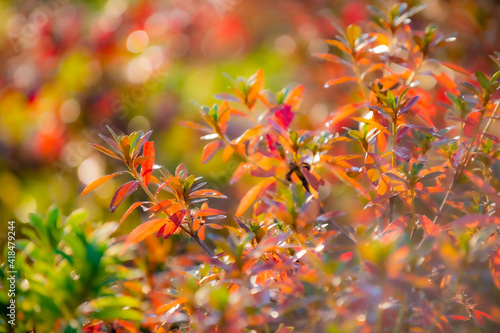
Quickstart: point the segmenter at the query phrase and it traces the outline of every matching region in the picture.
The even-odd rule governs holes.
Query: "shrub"
[[[116,135],[110,128],[111,138],[102,137],[109,147],[93,144],[96,149],[122,163],[127,169],[103,177],[89,184],[83,193],[87,193],[113,177],[127,175],[132,178],[117,190],[110,203],[111,212],[141,187],[145,199],[133,203],[119,222],[140,206],[148,217],[127,236],[120,254],[133,259],[132,246],[153,235],[167,239],[177,232],[197,242],[204,254],[180,254],[167,260],[167,269],[155,273],[148,291],[134,294],[143,301],[141,327],[155,332],[177,331],[214,332],[444,332],[496,331],[500,322],[500,256],[496,205],[500,203],[500,141],[492,129],[500,105],[495,96],[500,86],[500,71],[490,76],[477,70],[473,75],[461,67],[432,58],[435,50],[453,41],[432,24],[423,31],[413,31],[409,19],[422,8],[397,4],[385,9],[371,8],[373,20],[365,29],[352,24],[327,43],[333,46],[332,53],[316,55],[321,59],[344,66],[349,75],[330,79],[324,87],[336,90],[341,83],[353,91],[349,103],[334,110],[318,128],[305,128],[300,104],[304,87],[285,88],[274,94],[264,89],[264,74],[260,70],[248,79],[231,79],[230,93],[216,95],[222,102],[211,107],[199,107],[205,125],[185,121],[181,124],[202,131],[207,144],[200,159],[205,164],[221,150],[223,162],[232,159],[239,162],[230,182],[252,179],[252,185],[241,198],[229,198],[238,204],[233,218],[223,219],[226,213],[209,205],[208,199],[226,197],[189,173],[183,163],[172,173],[155,163],[155,151],[150,132]],[[431,77],[439,86],[428,91],[420,84]],[[104,323],[113,322],[99,315],[103,310],[88,314]],[[86,326],[86,331],[96,331],[101,322],[96,320]],[[333,188],[343,191],[342,196],[331,195]],[[119,311],[130,310],[117,300]],[[131,328],[115,327],[117,331],[135,331]],[[242,124],[248,125],[236,135]],[[492,60],[500,63],[497,53]],[[101,297],[98,290],[91,297]]]

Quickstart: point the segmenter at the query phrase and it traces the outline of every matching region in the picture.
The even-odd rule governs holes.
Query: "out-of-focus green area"
[[[109,200],[122,180],[115,178],[84,198],[78,195],[87,183],[121,166],[90,148],[89,142],[102,143],[97,134],[106,134],[105,124],[122,133],[138,130],[154,130],[152,138],[156,143],[156,162],[172,169],[183,161],[191,172],[204,176],[214,187],[227,192],[240,193],[237,188],[226,186],[235,164],[223,164],[219,156],[206,165],[201,165],[200,157],[203,144],[195,131],[177,125],[182,120],[201,120],[193,102],[208,105],[215,102],[213,94],[225,91],[229,81],[221,74],[248,77],[261,67],[266,75],[266,87],[276,91],[287,85],[305,84],[306,90],[302,109],[311,109],[310,116],[300,118],[305,127],[320,127],[322,119],[340,105],[352,91],[344,88],[324,89],[324,81],[342,75],[343,67],[318,61],[312,54],[327,52],[329,47],[322,39],[334,37],[336,30],[329,22],[332,18],[342,27],[363,21],[368,14],[365,1],[312,1],[164,0],[138,1],[116,0],[73,1],[65,0],[30,1],[4,1],[0,4],[0,152],[0,245],[4,243],[7,220],[28,222],[28,213],[38,210],[45,211],[54,203],[68,212],[78,207],[87,209],[90,219],[96,221],[117,220],[126,209],[123,204],[113,216],[108,211]],[[487,55],[496,50],[500,27],[496,18],[500,8],[495,1],[429,1],[427,9],[415,17],[413,26],[422,30],[428,22],[436,22],[444,33],[457,33],[458,41],[444,51],[443,58],[468,68],[488,70]],[[226,202],[225,210],[232,211],[231,202]],[[137,199],[143,194],[136,193],[129,200]]]

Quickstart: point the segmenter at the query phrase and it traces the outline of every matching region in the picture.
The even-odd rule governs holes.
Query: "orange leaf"
[[[139,181],[135,180],[128,182],[121,186],[115,193],[111,201],[110,206],[110,212],[114,212],[116,208],[120,205],[123,200],[131,194],[137,189],[139,185]]]
[[[194,229],[201,240],[204,240],[205,234],[205,225],[204,221],[199,219],[195,219],[193,222],[193,231]]]
[[[131,212],[139,206],[143,204],[146,204],[150,202],[146,201],[142,201],[140,202],[136,202],[130,206],[130,207],[125,213],[122,217],[120,221],[119,222],[118,226],[115,228],[117,229]]]
[[[352,51],[345,45],[339,41],[337,40],[325,40],[325,42],[331,45],[336,47],[340,50],[344,52],[349,55],[353,54],[352,53]]]
[[[223,133],[226,131],[228,121],[229,121],[231,113],[231,108],[229,104],[226,100],[224,100],[218,109],[218,125]]]
[[[460,93],[457,87],[457,85],[444,71],[439,74],[439,75],[432,73],[432,75],[436,80],[447,88],[447,89],[456,94]]]
[[[183,121],[178,124],[184,127],[187,127],[196,129],[201,130],[207,132],[212,132],[212,130],[210,128],[194,123],[190,121]]]
[[[96,144],[91,144],[94,148],[109,156],[119,160],[123,160],[119,157],[114,153],[108,149],[100,145]]]
[[[491,251],[489,259],[490,270],[493,278],[493,280],[497,288],[500,289],[500,247],[497,247],[497,248],[492,251]]]
[[[165,224],[170,220],[162,218],[163,219],[157,219],[151,220],[141,224],[137,227],[130,233],[125,241],[121,251],[119,255],[120,257],[124,253],[126,249],[135,244],[140,242],[152,234],[158,231],[158,229]]]
[[[440,228],[430,220],[427,216],[423,215],[419,215],[417,216],[422,227],[427,236],[433,236],[437,235],[440,231]]]
[[[222,155],[222,160],[223,162],[227,162],[231,156],[232,156],[234,152],[233,148],[229,145],[228,145],[224,147]]]
[[[161,236],[165,239],[169,238],[169,237],[177,231],[181,222],[182,222],[186,212],[185,210],[181,209],[170,215],[169,220],[168,222],[159,229],[157,233],[157,237]]]
[[[185,303],[188,299],[185,297],[180,297],[168,303],[164,304],[160,306],[156,309],[156,314],[160,315],[163,314],[171,309],[175,307],[177,307]]]
[[[95,180],[89,184],[87,186],[82,192],[80,195],[83,195],[93,190],[103,184],[103,183],[116,176],[125,173],[129,173],[126,171],[121,171],[108,175],[104,176]]]
[[[334,127],[336,125],[343,120],[349,117],[360,108],[366,105],[368,103],[364,102],[359,102],[357,103],[349,104],[336,109],[336,111],[327,118],[326,123],[325,125],[330,128]]]
[[[349,77],[345,76],[347,77],[343,77],[336,79],[330,80],[325,83],[325,88],[340,84],[347,82],[356,82],[357,80],[357,79],[353,77]]]
[[[480,112],[472,112],[467,118],[465,124],[463,128],[463,132],[466,136],[471,137],[474,135],[476,129],[479,125],[479,121],[480,117],[481,117]]]
[[[247,100],[250,104],[249,107],[252,108],[256,100],[264,86],[264,75],[262,69],[258,69],[256,73],[250,78],[251,83],[250,84],[250,88],[247,96]]]
[[[145,141],[143,152],[143,156],[149,156],[149,158],[141,164],[141,175],[144,181],[145,186],[148,186],[149,183],[151,178],[154,164],[155,154],[154,146],[154,142],[147,141],[146,143]]]
[[[302,85],[300,85],[295,88],[289,92],[287,94],[285,99],[284,100],[284,104],[286,105],[290,105],[292,110],[296,111],[300,103],[303,93],[305,87]]]
[[[219,192],[215,190],[211,189],[200,189],[202,190],[197,190],[193,192],[190,193],[189,196],[190,199],[198,197],[212,197],[223,198],[227,198],[226,196]]]
[[[244,196],[241,200],[238,207],[235,215],[239,217],[240,216],[245,212],[262,193],[266,190],[268,186],[269,186],[276,182],[272,179],[268,179],[256,185],[249,190]]]
[[[500,225],[500,218],[492,216],[476,214],[467,215],[454,221],[442,227],[442,230],[446,230],[462,228],[475,228],[480,227],[495,226]]]
[[[195,213],[194,215],[195,219],[197,217],[214,216],[219,215],[223,215],[226,213],[223,211],[212,208],[205,208],[207,209],[202,209]]]
[[[201,161],[202,159],[202,164],[204,164],[210,160],[211,159],[212,159],[216,152],[223,146],[223,142],[219,140],[217,141],[211,142],[209,143],[205,146],[203,151]]]
[[[172,199],[167,199],[162,201],[147,209],[145,210],[149,211],[153,211],[153,214],[156,214],[164,210],[172,205],[175,201]]]
[[[471,76],[471,74],[465,69],[461,67],[451,63],[440,63],[443,65],[455,71],[465,75],[467,76]]]

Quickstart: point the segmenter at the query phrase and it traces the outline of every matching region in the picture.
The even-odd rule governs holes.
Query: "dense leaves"
[[[112,286],[107,289],[93,288],[88,301],[63,299],[68,313],[78,310],[89,319],[76,324],[89,332],[417,332],[497,332],[500,322],[499,283],[500,261],[499,244],[500,141],[494,129],[499,103],[496,99],[500,75],[467,70],[432,58],[455,37],[443,35],[433,23],[419,30],[411,21],[424,7],[397,3],[381,8],[370,7],[371,23],[345,24],[345,29],[333,22],[337,35],[326,41],[332,52],[316,54],[319,66],[328,61],[339,75],[326,80],[325,88],[337,95],[350,92],[313,124],[303,124],[304,117],[317,118],[313,110],[303,108],[301,100],[311,94],[301,84],[270,91],[264,71],[259,69],[248,78],[228,78],[228,91],[216,95],[217,104],[198,107],[202,124],[187,120],[180,124],[202,134],[204,145],[199,164],[213,165],[219,156],[227,165],[228,181],[241,187],[213,190],[181,164],[172,172],[156,163],[164,152],[151,131],[119,135],[109,128],[111,137],[101,136],[108,146],[92,146],[125,169],[92,181],[81,193],[86,194],[119,175],[129,175],[109,199],[112,214],[123,202],[136,200],[109,231],[113,232],[126,218],[134,224],[133,230],[123,237],[104,233],[100,244],[81,230],[62,226],[55,213],[48,213],[47,222],[33,214],[31,220],[34,230],[25,232],[32,240],[23,248],[43,274],[56,267],[71,267],[61,272],[64,281],[82,270],[76,266],[78,254],[96,267],[89,270]],[[104,258],[110,242],[115,259],[129,260],[131,273],[126,281],[110,277],[98,258]],[[213,198],[228,198],[232,204],[214,208]],[[44,293],[39,300],[49,308],[58,308]],[[49,319],[72,325],[62,312]],[[110,265],[114,274],[130,271],[121,266]],[[40,317],[35,308],[27,306],[22,311]],[[78,277],[92,286],[94,275]],[[45,280],[33,273],[33,285]],[[42,253],[51,256],[38,267]],[[32,263],[27,259],[22,261],[28,271]],[[78,246],[83,242],[101,247]]]

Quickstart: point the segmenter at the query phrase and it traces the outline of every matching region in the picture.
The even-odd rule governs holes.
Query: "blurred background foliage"
[[[105,124],[121,133],[154,129],[152,139],[156,142],[157,162],[172,170],[181,161],[194,173],[205,177],[211,187],[240,198],[245,189],[227,185],[237,163],[222,163],[219,156],[206,165],[201,165],[200,156],[204,143],[199,140],[195,131],[177,125],[182,120],[199,120],[199,113],[193,102],[209,105],[215,102],[214,93],[226,91],[229,81],[222,74],[247,77],[261,67],[266,74],[266,87],[276,92],[286,85],[305,85],[305,98],[301,108],[310,112],[296,120],[304,128],[322,126],[323,118],[357,93],[348,87],[324,88],[324,81],[341,75],[344,70],[340,65],[322,62],[311,55],[329,51],[323,39],[333,37],[336,31],[330,20],[345,28],[348,24],[364,22],[368,14],[366,6],[374,1],[206,0],[79,0],[13,1],[1,0],[0,5],[0,146],[0,245],[6,240],[6,222],[12,220],[26,223],[30,212],[45,211],[54,203],[69,213],[77,207],[86,208],[91,221],[114,221],[122,214],[110,215],[108,207],[109,200],[119,184],[113,179],[91,194],[80,198],[79,193],[89,182],[113,170],[118,165],[105,162],[105,157],[90,148],[88,142],[101,143],[98,133],[106,133]],[[425,3],[428,7],[414,18],[411,26],[420,31],[430,22],[436,22],[444,34],[457,33],[458,40],[435,56],[471,70],[491,71],[491,64],[485,55],[498,51],[500,5],[496,1],[450,0],[409,1],[409,6]],[[342,206],[343,185],[339,184],[330,195],[332,205]],[[121,230],[126,232],[139,223],[136,213]],[[220,207],[231,214],[235,208],[229,199]],[[426,82],[430,89],[436,82]],[[238,135],[237,125],[231,128]]]
[[[127,268],[116,259],[117,249],[107,243],[116,225],[110,221],[119,219],[127,207],[124,203],[114,215],[109,214],[109,200],[121,181],[112,179],[91,194],[79,197],[81,190],[94,179],[111,172],[118,166],[89,146],[89,142],[102,143],[97,134],[106,133],[106,124],[119,133],[152,129],[158,163],[172,170],[182,161],[190,172],[205,177],[209,187],[222,191],[229,197],[240,198],[247,188],[244,183],[228,185],[237,162],[222,163],[219,155],[206,165],[199,163],[203,144],[195,131],[177,125],[180,121],[201,119],[193,102],[209,106],[216,101],[213,94],[226,91],[229,81],[224,75],[248,77],[261,67],[265,71],[267,88],[277,91],[287,85],[304,85],[306,89],[301,109],[308,111],[295,119],[304,129],[320,127],[327,114],[354,98],[355,90],[343,86],[325,89],[324,82],[343,75],[344,67],[317,59],[311,54],[328,52],[328,45],[322,41],[336,34],[330,19],[345,29],[349,24],[366,22],[367,6],[375,1],[313,0],[84,0],[0,0],[0,253],[5,247],[8,220],[18,221],[17,230],[32,240],[20,240],[17,264],[29,279],[20,284],[19,294],[23,320],[35,320],[47,329],[59,318],[71,327],[76,312],[83,317],[95,310],[105,319],[116,316],[133,319],[138,316],[133,306],[123,314],[123,304],[135,304],[130,298],[142,299],[150,286],[138,283],[140,277],[151,281],[156,272],[164,271],[168,252],[189,252],[197,246],[179,244],[177,235],[166,241],[149,238],[139,249],[141,256]],[[409,7],[424,3],[428,7],[413,18],[412,27],[422,31],[429,22],[435,22],[444,34],[457,33],[457,41],[434,56],[469,69],[492,72],[493,66],[486,56],[498,50],[500,6],[497,1],[453,0],[408,1]],[[341,184],[335,184],[328,196],[332,211],[346,205],[344,191],[352,191]],[[140,222],[137,210],[119,230],[124,234]],[[227,200],[216,207],[233,214],[238,200]],[[127,280],[118,291],[109,287],[117,279]],[[229,136],[239,134],[237,123],[230,128]],[[70,216],[65,219],[57,208],[48,208],[55,204]],[[363,215],[344,217],[362,222]],[[425,83],[429,90],[437,84],[431,80]],[[88,216],[80,211],[69,214],[79,207],[87,210]],[[437,99],[445,95],[436,85]],[[74,271],[83,272],[89,276],[74,276]],[[40,313],[39,306],[54,310]],[[363,214],[361,205],[359,210],[351,209],[352,213]],[[128,201],[140,201],[135,193]],[[7,298],[2,293],[0,300],[3,305]],[[30,296],[22,299],[29,288]],[[44,213],[30,216],[36,210]]]

